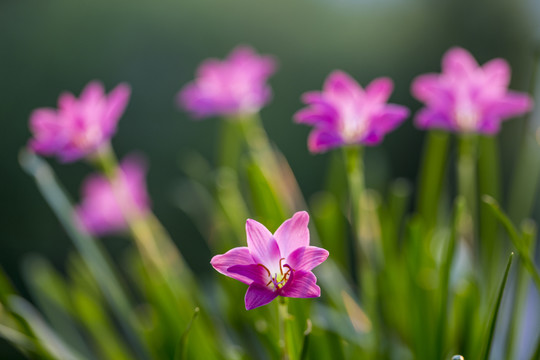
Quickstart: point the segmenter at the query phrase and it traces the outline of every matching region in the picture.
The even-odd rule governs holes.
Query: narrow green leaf
[[[491,346],[496,326],[499,310],[507,280],[508,275],[512,262],[514,253],[511,253],[509,257],[508,261],[503,278],[501,282],[494,307],[489,320],[487,330],[487,335],[483,349],[483,355],[481,358],[485,360],[488,360],[491,348]]]
[[[29,286],[32,296],[36,301],[53,328],[57,331],[59,335],[77,351],[85,356],[90,358],[94,357],[91,351],[83,339],[73,316],[74,312],[70,300],[70,289],[68,289],[64,279],[58,274],[47,260],[38,256],[30,256],[25,259],[23,263],[23,272],[26,282]]]
[[[188,336],[190,332],[192,326],[195,320],[198,317],[200,310],[198,306],[194,311],[193,315],[185,330],[184,331],[181,336],[176,350],[174,359],[177,360],[184,360],[188,358],[187,355],[187,346]]]
[[[536,346],[532,356],[530,359],[531,360],[536,360],[540,359],[540,338],[538,338]]]
[[[441,272],[440,285],[441,291],[439,315],[436,348],[440,357],[444,356],[445,352],[445,346],[444,342],[446,335],[446,327],[447,325],[449,296],[450,290],[450,274],[454,257],[459,228],[459,223],[464,215],[465,209],[465,199],[462,197],[458,197],[455,202],[454,208],[453,221],[451,233],[445,253],[446,255],[444,261],[441,265]]]
[[[130,311],[132,307],[115,272],[111,266],[111,262],[99,245],[99,241],[80,231],[74,220],[74,210],[70,199],[57,181],[53,172],[49,165],[39,157],[24,149],[19,155],[19,161],[23,169],[34,178],[41,193],[60,221],[100,286],[103,293],[110,305],[130,343],[143,358],[148,358],[146,350],[134,330],[137,326],[133,321]]]
[[[81,360],[85,358],[76,352],[57,335],[45,322],[32,305],[22,298],[17,296],[11,296],[9,299],[9,305],[15,313],[24,318],[39,341],[41,346],[48,351],[48,352],[53,358],[63,360]]]
[[[534,264],[532,257],[532,255],[515,227],[507,216],[503,213],[495,199],[486,195],[481,198],[491,208],[508,233],[511,240],[519,255],[522,259],[524,265],[531,275],[538,289],[540,290],[540,273]]]
[[[18,331],[7,326],[0,324],[0,337],[3,338],[18,348],[27,352],[33,352],[37,349],[34,343],[33,339]]]
[[[301,351],[299,360],[303,360],[307,359],[310,337],[312,330],[312,324],[310,319],[307,319],[306,325],[306,329],[303,334],[303,342]]]

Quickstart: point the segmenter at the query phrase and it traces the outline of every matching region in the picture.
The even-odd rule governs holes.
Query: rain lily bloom
[[[203,62],[197,70],[196,79],[184,87],[178,94],[177,99],[180,106],[197,118],[216,116],[239,116],[252,114],[258,112],[270,99],[272,94],[271,89],[266,83],[268,78],[276,71],[276,61],[271,56],[258,56],[252,48],[244,46],[239,46],[233,50],[225,60],[209,59]]]
[[[376,78],[364,89],[352,78],[343,71],[333,71],[325,81],[322,92],[306,92],[301,99],[309,106],[296,113],[294,117],[296,122],[315,126],[309,135],[308,144],[309,150],[314,153],[323,152],[336,147],[359,144],[364,145],[378,145],[383,139],[385,134],[393,130],[408,117],[409,111],[404,105],[386,104],[393,90],[393,81],[388,78]]]
[[[34,138],[30,140],[29,146],[36,153],[49,156],[56,156],[63,162],[72,162],[92,154],[104,144],[108,142],[115,132],[118,121],[125,109],[130,96],[130,87],[125,84],[120,84],[107,95],[101,83],[97,82],[91,82],[84,89],[78,99],[70,93],[65,93],[60,96],[58,102],[58,109],[46,108],[40,108],[33,111],[30,118],[30,128],[33,134]]]
[[[320,288],[316,284],[316,278],[311,270],[326,260],[329,254],[327,250],[309,245],[309,231],[308,227],[309,215],[304,211],[295,213],[293,217],[282,224],[273,235],[266,227],[254,220],[248,219],[246,223],[247,247],[237,247],[221,255],[214,256],[211,261],[212,266],[220,273],[250,285],[245,296],[245,308],[249,310],[268,304],[278,296],[298,298],[320,297]]]
[[[137,157],[131,156],[124,159],[119,168],[117,181],[114,188],[109,180],[102,175],[93,174],[86,179],[82,186],[82,202],[76,209],[76,216],[83,229],[93,235],[102,235],[124,231],[127,226],[126,218],[124,212],[126,208],[139,214],[145,214],[149,209],[149,199],[147,194],[145,181],[146,167],[142,160]]]
[[[425,107],[416,114],[416,126],[425,129],[434,128],[463,133],[471,133],[494,134],[498,132],[502,121],[525,113],[532,108],[532,100],[527,94],[508,90],[511,70],[507,62],[502,59],[494,59],[480,66],[468,51],[461,48],[452,48],[442,57],[442,74],[426,74],[418,76],[412,83],[412,94],[419,100],[425,103]]]

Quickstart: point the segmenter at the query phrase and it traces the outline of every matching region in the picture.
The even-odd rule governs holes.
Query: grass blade
[[[37,338],[38,338],[41,346],[43,346],[53,358],[63,360],[80,360],[85,358],[77,353],[59,337],[57,335],[45,322],[31,304],[22,298],[13,295],[9,300],[10,306],[17,314],[25,319]]]
[[[73,205],[57,181],[52,170],[45,161],[31,152],[24,150],[19,154],[19,161],[23,169],[34,178],[41,193],[58,218],[80,253],[85,262],[95,278],[117,317],[118,321],[129,340],[131,345],[136,349],[136,353],[141,354],[143,358],[148,358],[146,350],[134,330],[137,326],[133,322],[134,317],[130,313],[131,306],[113,269],[110,262],[96,240],[80,231],[73,220]]]
[[[302,348],[300,355],[300,360],[304,360],[308,358],[307,357],[309,346],[310,335],[312,330],[312,324],[310,319],[307,319],[306,325],[306,329],[304,333]]]
[[[495,199],[486,195],[481,198],[488,205],[495,214],[508,233],[511,240],[519,255],[522,260],[525,267],[530,273],[539,291],[540,289],[540,273],[535,266],[530,252],[519,233],[508,217],[503,213]]]
[[[183,360],[187,359],[187,342],[189,333],[193,324],[195,320],[198,317],[200,310],[197,306],[194,311],[193,315],[185,330],[182,334],[179,341],[176,351],[174,359],[177,360]]]
[[[488,360],[491,348],[492,341],[494,336],[498,314],[509,272],[512,262],[514,253],[511,253],[509,257],[508,261],[503,278],[501,282],[495,304],[488,323],[488,328],[487,336],[485,344],[483,348],[483,355],[480,359]]]

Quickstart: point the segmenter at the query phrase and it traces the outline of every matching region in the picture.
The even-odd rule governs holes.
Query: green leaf
[[[85,262],[95,278],[118,320],[131,345],[142,358],[148,358],[147,352],[134,330],[138,326],[133,322],[134,318],[131,314],[132,305],[123,291],[123,287],[119,281],[109,259],[99,245],[98,241],[85,233],[81,232],[75,222],[73,205],[62,187],[58,183],[52,170],[48,164],[39,157],[24,149],[19,155],[19,161],[23,169],[34,178],[39,189],[47,202],[58,218],[80,253]]]
[[[486,195],[481,198],[489,206],[507,231],[512,242],[522,260],[525,267],[531,275],[538,289],[540,290],[540,273],[534,264],[530,250],[529,250],[515,227],[507,216],[503,213],[495,199]]]
[[[491,348],[491,346],[496,326],[499,310],[506,284],[508,275],[512,262],[514,253],[511,253],[509,257],[507,265],[504,274],[503,278],[500,285],[495,304],[490,317],[487,328],[487,334],[485,342],[483,348],[483,355],[481,358],[485,360],[488,360]]]
[[[303,334],[303,342],[299,360],[303,360],[307,359],[307,357],[309,345],[310,336],[312,331],[312,324],[310,319],[307,319],[306,325],[306,329]]]
[[[22,298],[17,296],[11,296],[9,299],[9,305],[15,313],[24,318],[39,341],[40,344],[53,358],[63,360],[80,360],[85,359],[83,356],[76,352],[57,335],[46,323],[32,305]]]
[[[193,315],[186,328],[182,334],[178,343],[177,349],[176,350],[174,359],[177,360],[183,360],[187,359],[187,346],[188,336],[190,332],[192,326],[195,320],[198,317],[200,310],[198,306],[194,311]]]

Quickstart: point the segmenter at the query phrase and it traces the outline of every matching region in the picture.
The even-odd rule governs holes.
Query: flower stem
[[[122,183],[120,182],[118,162],[111,146],[108,144],[100,149],[92,160],[100,169],[105,176],[110,182],[121,209],[128,225],[130,231],[147,265],[154,267],[166,280],[172,288],[178,290],[177,286],[172,285],[176,282],[171,282],[171,276],[178,278],[181,274],[185,282],[190,280],[185,262],[161,224],[154,215],[150,212],[143,213],[137,210],[130,197],[125,195],[125,190]]]
[[[290,360],[289,351],[289,347],[287,333],[287,329],[286,322],[289,316],[288,311],[288,303],[286,298],[282,297],[278,297],[278,310],[279,332],[279,338],[280,356],[282,360]]]
[[[349,147],[345,148],[346,167],[351,205],[351,222],[353,226],[354,234],[355,238],[360,238],[360,203],[364,187],[363,165],[362,148],[358,146],[359,147]]]
[[[458,194],[465,199],[466,207],[465,217],[467,220],[463,221],[460,231],[462,236],[472,245],[475,235],[475,230],[474,226],[477,216],[477,182],[476,175],[477,153],[477,137],[473,134],[464,134],[459,139],[459,145],[457,170],[458,174]],[[492,241],[494,239],[486,239],[486,242]]]

